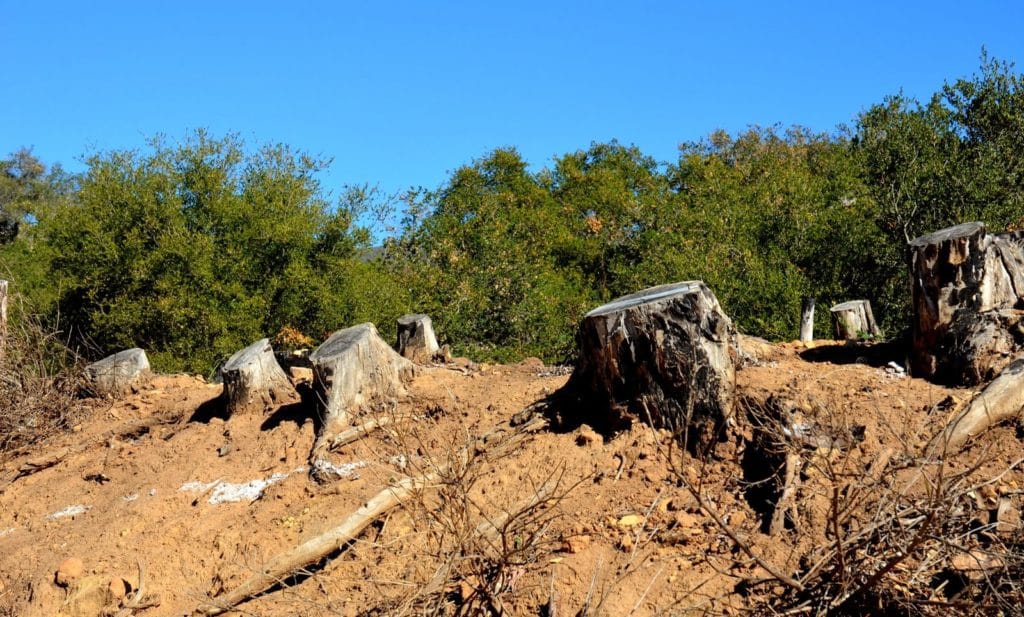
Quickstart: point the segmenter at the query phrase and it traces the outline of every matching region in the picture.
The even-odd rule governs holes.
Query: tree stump
[[[809,342],[813,340],[814,330],[814,320],[815,298],[807,296],[802,298],[801,317],[801,321],[799,338],[801,342]]]
[[[654,287],[617,299],[588,313],[580,326],[577,338],[580,360],[566,387],[580,398],[587,417],[581,419],[599,429],[616,430],[636,419],[672,430],[686,447],[696,454],[707,454],[718,432],[733,415],[736,353],[736,334],[731,321],[723,312],[714,294],[702,281],[688,281]]]
[[[107,396],[116,397],[127,393],[143,385],[151,375],[149,362],[144,350],[137,348],[133,348],[116,353],[90,365],[85,368],[85,374],[90,384],[90,388],[95,395],[103,397]]]
[[[321,412],[323,422],[313,448],[311,459],[314,475],[320,479],[330,477],[330,467],[325,458],[334,436],[351,425],[352,416],[376,403],[395,399],[405,394],[404,384],[413,378],[415,368],[412,362],[400,356],[382,340],[373,324],[366,323],[335,332],[309,356],[314,372],[314,389],[318,394],[323,408]]]
[[[914,314],[912,368],[914,374],[960,385],[974,385],[991,379],[1000,373],[1024,348],[1024,325],[1020,311],[1024,306],[1024,237],[1023,233],[988,234],[983,223],[973,222],[950,227],[916,239],[910,243]]]
[[[830,307],[837,340],[857,340],[866,335],[873,337],[879,336],[880,332],[874,318],[869,300],[853,300]]]
[[[294,399],[296,395],[295,390],[288,378],[278,363],[268,338],[264,338],[233,354],[221,368],[227,411],[231,414],[257,411],[261,412],[275,404]]]
[[[396,349],[400,355],[416,363],[423,364],[432,362],[441,352],[432,325],[431,318],[424,314],[407,314],[397,319],[397,340]]]

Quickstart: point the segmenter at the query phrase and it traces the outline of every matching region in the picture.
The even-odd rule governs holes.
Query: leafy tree
[[[158,367],[208,371],[216,361],[248,343],[288,325],[317,334],[348,323],[326,323],[326,319],[342,319],[331,282],[317,271],[328,260],[355,259],[358,236],[344,210],[332,213],[315,176],[324,163],[283,146],[266,146],[248,155],[242,141],[233,135],[218,140],[199,130],[180,145],[170,145],[163,139],[152,140],[149,151],[118,151],[90,156],[74,200],[39,224],[55,254],[50,270],[67,280],[57,308],[78,341],[96,346],[101,353],[138,344],[151,352]]]

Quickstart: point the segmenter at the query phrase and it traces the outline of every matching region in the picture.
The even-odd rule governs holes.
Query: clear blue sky
[[[457,167],[500,146],[515,145],[536,168],[557,156],[614,137],[664,161],[674,160],[678,143],[701,138],[717,127],[735,131],[751,124],[796,123],[824,131],[851,121],[861,109],[902,88],[909,96],[927,97],[946,80],[974,73],[983,44],[995,57],[1024,64],[1024,3],[1018,2],[624,2],[359,2],[163,1],[87,2],[0,0],[0,55],[5,59],[0,84],[0,155],[30,145],[41,158],[80,171],[80,156],[89,151],[139,147],[156,132],[176,137],[203,126],[218,134],[235,130],[250,142],[281,142],[335,159],[324,183],[332,190],[345,183],[377,183],[388,191],[410,186],[436,187]]]

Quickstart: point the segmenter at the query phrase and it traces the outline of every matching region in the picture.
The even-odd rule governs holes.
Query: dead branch
[[[419,476],[407,478],[382,490],[338,525],[271,560],[259,571],[230,592],[196,609],[194,615],[220,615],[293,575],[299,570],[326,557],[354,539],[380,516],[398,506],[418,492],[435,483],[452,467],[448,464]],[[499,455],[521,443],[534,431],[546,426],[546,420],[537,418],[511,431],[502,425],[477,439],[461,452],[460,458],[466,460],[473,454],[484,454]]]
[[[941,457],[958,453],[970,439],[979,435],[990,427],[1019,415],[1024,406],[1024,359],[1019,359],[1005,368],[1000,375],[975,397],[964,411],[959,414],[932,440],[927,449],[928,456]]]

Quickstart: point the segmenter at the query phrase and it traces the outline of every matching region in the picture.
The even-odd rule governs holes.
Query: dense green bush
[[[87,170],[78,177],[47,171],[30,153],[20,150],[0,165],[0,266],[51,321],[90,356],[133,345],[146,346],[159,368],[209,371],[218,360],[252,340],[291,326],[319,340],[336,328],[371,320],[390,338],[396,317],[410,309],[432,314],[440,336],[458,352],[503,361],[534,354],[552,362],[572,359],[575,326],[588,308],[649,285],[694,278],[705,279],[742,330],[777,340],[796,336],[801,295],[814,295],[822,307],[851,298],[870,298],[887,333],[898,336],[909,323],[906,242],[922,233],[967,220],[983,220],[994,229],[1024,226],[1024,94],[1021,77],[1007,64],[983,57],[979,74],[946,85],[924,104],[898,95],[864,110],[853,128],[818,134],[801,128],[753,128],[681,145],[677,161],[662,165],[633,147],[609,141],[555,158],[551,166],[533,171],[515,149],[498,149],[457,170],[435,191],[409,193],[404,206],[404,226],[387,234],[383,249],[371,249],[370,234],[357,223],[373,192],[355,189],[329,204],[317,178],[325,163],[280,145],[249,150],[235,135],[215,139],[200,130],[179,144],[156,138],[145,150],[96,154],[86,159]],[[817,335],[829,335],[828,311],[819,310]]]

